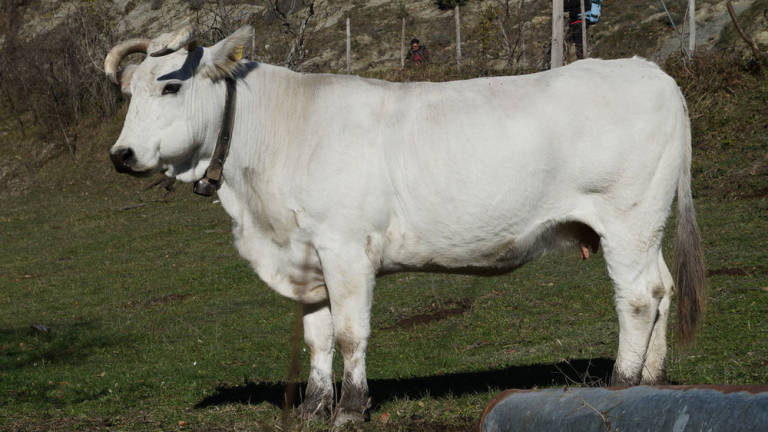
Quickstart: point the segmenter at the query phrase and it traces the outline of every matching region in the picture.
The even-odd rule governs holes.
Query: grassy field
[[[284,422],[282,407],[289,367],[296,306],[269,290],[238,256],[232,245],[229,220],[215,200],[193,196],[187,184],[170,193],[158,188],[143,190],[151,182],[113,174],[105,153],[120,128],[120,115],[105,125],[84,125],[78,163],[60,156],[38,173],[33,165],[18,172],[27,178],[22,194],[5,194],[0,212],[0,420],[0,430],[322,430],[325,425]],[[500,390],[511,387],[601,385],[610,372],[617,347],[618,326],[612,303],[612,290],[601,255],[582,262],[575,253],[550,255],[509,275],[491,278],[404,273],[381,278],[376,287],[368,366],[373,408],[363,430],[468,430],[474,428],[486,403]],[[697,81],[683,82],[689,97],[697,143],[694,165],[696,203],[708,267],[708,309],[697,343],[681,350],[672,336],[668,377],[675,383],[768,383],[768,206],[766,100],[768,89],[764,77],[719,75],[707,78],[706,99],[695,97]],[[309,357],[300,345],[301,380],[306,378]],[[341,363],[337,360],[334,373],[341,378]],[[675,234],[669,230],[665,246]]]

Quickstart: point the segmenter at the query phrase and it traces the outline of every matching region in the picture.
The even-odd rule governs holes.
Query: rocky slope
[[[352,69],[355,73],[400,67],[401,16],[406,15],[406,40],[417,36],[430,48],[434,62],[448,65],[455,61],[455,28],[453,10],[440,10],[433,0],[418,0],[405,3],[381,0],[315,0],[314,13],[308,21],[304,47],[297,69],[310,71],[345,72],[345,20],[350,16],[352,32]],[[256,29],[252,58],[276,64],[284,63],[301,24],[309,13],[306,0],[277,0],[279,12],[275,10],[273,1],[225,1],[179,0],[160,1],[114,0],[101,10],[113,20],[118,37],[153,36],[188,22],[196,23],[206,39],[212,40],[244,23],[251,23]],[[551,2],[543,0],[528,0],[520,8],[520,0],[469,0],[462,8],[463,61],[482,70],[533,70],[542,68],[547,60]],[[602,21],[590,30],[591,53],[604,58],[640,55],[658,60],[678,52],[684,35],[675,34],[671,22],[686,33],[684,1],[666,1],[671,15],[665,12],[660,1],[632,0],[604,0]],[[22,3],[23,24],[20,33],[26,38],[47,31],[78,10],[78,6],[89,2],[41,0]],[[698,0],[697,5],[697,46],[712,47],[722,42],[721,33],[732,26],[723,0]],[[763,51],[768,48],[765,0],[742,0],[734,3],[737,12],[750,16],[746,26]],[[731,38],[727,41],[735,46],[743,42]]]

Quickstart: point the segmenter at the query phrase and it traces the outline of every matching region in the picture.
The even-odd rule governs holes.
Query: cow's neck
[[[253,216],[253,223],[279,243],[294,226],[282,226],[284,221],[294,221],[294,216],[291,209],[295,207],[291,190],[291,186],[297,176],[303,176],[309,155],[303,144],[306,144],[304,114],[300,109],[308,102],[307,89],[302,84],[303,75],[284,68],[267,65],[261,65],[252,71],[238,87],[238,95],[231,150],[224,168],[224,181],[231,191]]]
[[[297,174],[296,170],[300,169],[307,154],[307,140],[306,125],[310,120],[307,116],[307,106],[313,103],[311,89],[304,82],[304,75],[279,67],[268,65],[261,65],[252,71],[238,87],[238,97],[232,148],[225,172],[225,180],[231,175],[240,176],[245,169],[256,171],[258,180],[270,179],[270,182]]]

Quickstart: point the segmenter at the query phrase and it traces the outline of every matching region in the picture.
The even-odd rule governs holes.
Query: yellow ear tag
[[[237,46],[233,52],[233,56],[235,59],[236,60],[241,60],[243,57],[243,53],[244,47],[242,46]]]

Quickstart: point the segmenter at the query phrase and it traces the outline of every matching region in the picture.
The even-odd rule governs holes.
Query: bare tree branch
[[[750,47],[760,70],[764,69],[763,68],[762,55],[758,47],[752,39],[745,33],[743,29],[740,25],[737,19],[735,11],[730,0],[727,0],[726,4],[728,11],[733,23],[741,37]]]
[[[307,14],[301,23],[298,32],[292,44],[289,52],[284,63],[289,69],[295,69],[302,63],[305,58],[306,54],[305,44],[306,40],[306,34],[309,23],[314,14],[314,1],[311,1],[308,6]],[[275,4],[277,5],[277,0],[275,0]]]

